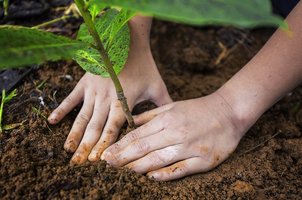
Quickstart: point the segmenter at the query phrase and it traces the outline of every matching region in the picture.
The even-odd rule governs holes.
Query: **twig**
[[[239,155],[240,156],[241,156],[250,152],[256,149],[269,141],[275,137],[279,134],[281,133],[280,129],[279,131],[266,140],[250,149],[246,151]]]
[[[43,27],[44,27],[57,22],[62,20],[66,20],[66,19],[74,17],[75,16],[66,15],[64,15],[60,17],[49,21],[41,24],[39,25],[34,26],[31,28],[36,29]]]
[[[218,44],[221,49],[221,52],[217,58],[215,62],[215,66],[216,65],[220,64],[223,59],[228,56],[230,51],[229,52],[225,45],[219,41],[218,40]]]

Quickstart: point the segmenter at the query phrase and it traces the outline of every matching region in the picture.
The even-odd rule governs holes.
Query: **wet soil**
[[[23,121],[23,126],[7,131],[0,136],[0,199],[301,199],[302,193],[302,87],[300,86],[289,94],[262,116],[241,141],[235,153],[225,162],[210,172],[190,176],[179,180],[168,182],[157,182],[125,169],[117,169],[107,166],[105,162],[89,163],[79,166],[70,166],[69,161],[72,155],[64,151],[63,144],[79,109],[74,110],[59,124],[55,126],[48,125],[45,118],[69,93],[84,73],[74,62],[57,62],[43,65],[40,69],[32,72],[18,88],[18,95],[5,107],[4,124],[11,124]],[[263,29],[248,31],[244,31],[232,28],[210,27],[201,28],[156,21],[153,27],[151,43],[155,59],[161,73],[174,100],[183,100],[208,95],[217,89],[241,68],[261,47],[274,31],[270,29]],[[135,112],[142,112],[153,107],[152,103],[143,103],[135,108]]]

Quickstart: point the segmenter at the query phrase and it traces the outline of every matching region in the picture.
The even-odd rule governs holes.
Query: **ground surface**
[[[63,149],[63,144],[79,109],[76,109],[62,121],[59,125],[53,126],[48,125],[45,118],[72,89],[84,72],[73,62],[59,62],[46,64],[29,75],[22,84],[17,87],[18,95],[5,109],[5,124],[20,122],[26,120],[23,126],[7,132],[0,136],[0,199],[68,199],[72,198],[79,199],[85,198],[94,199],[100,198],[110,199],[213,199],[299,199],[302,195],[302,86],[295,90],[261,117],[242,140],[234,154],[224,163],[210,172],[195,175],[171,182],[157,182],[124,169],[116,169],[106,166],[106,162],[90,163],[75,167],[69,166],[69,161],[72,155],[67,153]],[[161,22],[155,22],[152,34],[152,46],[155,58],[162,75],[174,100],[180,100],[203,96],[209,94],[218,88],[244,65],[259,49],[272,33],[272,30],[241,31],[231,28],[198,28]],[[152,107],[149,103],[136,107],[136,112],[141,112]],[[43,97],[46,106],[42,106],[39,97]],[[68,30],[74,30],[73,25],[68,25]],[[43,86],[37,87],[42,81],[46,81]],[[69,80],[65,75],[70,75],[74,80]],[[61,29],[52,29],[57,32]]]

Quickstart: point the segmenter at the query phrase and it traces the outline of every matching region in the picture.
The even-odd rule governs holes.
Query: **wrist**
[[[224,95],[224,94],[218,90],[213,93],[209,95],[209,101],[211,106],[208,108],[210,109],[212,114],[217,117],[219,125],[223,127],[224,127],[226,133],[231,133],[230,137],[233,137],[235,140],[240,141],[240,140],[244,135],[247,129],[248,129],[246,125],[246,121],[240,118],[232,106],[227,100]],[[201,100],[205,97],[203,97],[199,99]]]
[[[139,49],[140,51],[145,50],[149,50],[150,48],[150,32],[152,23],[152,19],[151,17],[139,16],[134,16],[129,22],[131,42],[131,49]]]
[[[240,87],[234,87],[228,82],[215,92],[222,98],[229,107],[232,114],[234,123],[239,127],[241,136],[242,137],[247,131],[257,120],[263,113],[266,109],[263,106],[262,99],[260,99],[260,95],[254,93],[248,89],[243,89],[239,86]],[[259,88],[257,91],[259,92]]]

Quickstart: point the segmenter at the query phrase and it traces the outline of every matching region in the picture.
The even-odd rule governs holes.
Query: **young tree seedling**
[[[106,71],[109,75],[114,84],[116,91],[117,97],[121,104],[126,118],[128,122],[129,127],[131,128],[135,128],[135,126],[133,118],[131,114],[131,112],[127,103],[127,100],[124,94],[124,92],[121,84],[113,68],[113,67],[112,63],[104,46],[96,29],[95,25],[92,20],[92,18],[84,1],[85,0],[75,0],[75,2],[84,20],[90,34],[93,38],[97,49],[104,63],[105,69]],[[129,18],[130,16],[132,17],[130,13]]]

